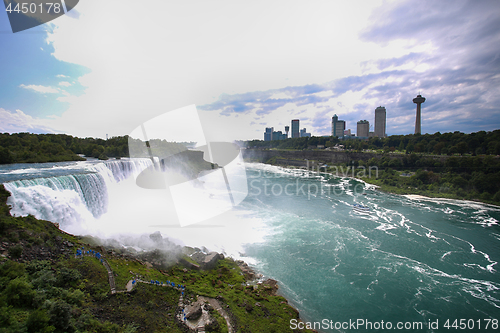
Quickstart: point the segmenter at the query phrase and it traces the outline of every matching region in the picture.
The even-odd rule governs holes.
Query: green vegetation
[[[19,163],[35,163],[69,161],[86,160],[77,154],[89,157],[98,158],[102,160],[106,160],[111,157],[116,158],[125,157],[129,156],[129,136],[112,137],[107,140],[91,138],[79,138],[64,134],[41,134],[19,133],[10,134],[6,133],[0,133],[0,164]],[[174,143],[163,140],[150,140],[149,144],[155,156],[167,156],[177,152],[184,151],[189,143]],[[144,142],[139,140],[132,140],[134,151],[134,156],[149,157],[149,153]]]
[[[371,138],[367,140],[347,139],[342,140],[332,137],[324,137],[298,138],[292,139],[271,141],[253,140],[246,143],[248,147],[253,148],[298,149],[305,149],[322,145],[326,147],[331,147],[337,144],[344,145],[346,149],[357,151],[369,150],[382,152],[421,153],[440,155],[464,155],[469,154],[474,156],[483,154],[492,155],[500,155],[500,129],[490,132],[481,131],[476,133],[466,134],[459,132],[441,134],[441,133],[418,135],[395,135],[384,138]]]
[[[33,217],[11,217],[5,203],[9,193],[0,185],[0,296],[0,332],[128,332],[190,332],[185,325],[176,320],[180,291],[173,288],[137,283],[133,291],[111,294],[106,268],[94,257],[75,258],[76,249],[82,247],[103,253],[113,272],[117,290],[124,290],[127,282],[138,275],[143,280],[171,281],[186,286],[183,302],[196,300],[197,295],[216,298],[230,319],[234,332],[290,332],[289,323],[292,318],[298,318],[298,314],[281,296],[277,296],[274,282],[250,285],[237,263],[229,258],[219,260],[216,267],[209,271],[188,269],[178,263],[161,271],[124,250],[105,249],[98,244],[98,240],[88,237],[78,237],[61,232],[54,223],[38,220]],[[210,308],[209,312],[215,320],[206,326],[206,332],[228,332],[226,321],[215,308]]]
[[[371,159],[367,161],[359,160],[354,160],[338,166],[347,171],[347,167],[355,169],[355,175],[369,183],[380,186],[383,191],[399,194],[416,194],[434,197],[475,200],[479,200],[486,203],[500,205],[500,160],[492,156],[458,157],[448,157],[443,160],[415,154],[409,154],[402,157],[386,156]],[[371,178],[366,171],[366,176],[361,172],[362,168],[368,169],[374,166],[378,168],[378,173],[372,168]],[[336,169],[332,166],[327,171],[332,172]],[[351,176],[351,171],[347,172]]]

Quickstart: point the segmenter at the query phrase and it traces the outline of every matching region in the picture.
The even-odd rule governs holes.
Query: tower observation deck
[[[421,104],[425,102],[426,99],[419,94],[416,98],[413,99],[413,103],[416,103],[417,105],[416,115],[415,128],[415,134],[421,134]]]

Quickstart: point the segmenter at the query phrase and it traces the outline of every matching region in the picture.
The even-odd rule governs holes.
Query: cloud
[[[83,136],[123,135],[144,121],[164,112],[192,104],[207,106],[216,101],[210,108],[223,117],[231,113],[245,114],[257,107],[260,92],[266,92],[287,87],[298,87],[306,93],[318,82],[327,82],[353,71],[360,72],[357,62],[365,56],[356,37],[359,27],[363,26],[373,7],[381,4],[380,0],[367,2],[357,8],[338,2],[323,1],[313,5],[297,2],[292,5],[286,1],[269,3],[264,1],[231,4],[221,1],[209,3],[198,1],[193,5],[155,0],[149,5],[158,9],[152,12],[143,8],[133,8],[112,0],[105,3],[80,2],[78,11],[82,14],[77,21],[63,16],[55,22],[55,29],[49,32],[48,41],[54,48],[53,55],[59,60],[84,66],[91,71],[79,80],[86,89],[85,94],[73,99],[68,109],[62,116],[61,125],[66,131]],[[284,103],[280,102],[273,105],[266,103],[261,112],[270,112]],[[241,101],[232,101],[225,98],[224,93],[228,96],[239,95]],[[247,92],[254,92],[248,101],[243,101]],[[307,103],[315,98],[310,97],[301,103]],[[332,13],[339,14],[332,20]],[[272,94],[264,93],[268,99]]]
[[[55,21],[55,29],[49,32],[47,41],[53,48],[56,59],[89,68],[89,73],[79,78],[78,83],[86,88],[84,95],[72,96],[60,89],[69,83],[60,82],[60,87],[22,86],[37,91],[63,94],[56,100],[69,103],[68,111],[55,120],[56,128],[81,136],[124,135],[144,121],[162,113],[192,104],[209,115],[215,131],[239,139],[261,138],[265,127],[272,126],[281,129],[295,117],[314,135],[330,134],[331,117],[335,112],[355,131],[357,120],[366,119],[373,125],[374,109],[381,104],[387,108],[387,134],[413,133],[415,106],[411,101],[420,91],[427,99],[422,110],[423,132],[487,129],[495,129],[500,102],[500,14],[495,1],[424,1],[417,5],[412,1],[367,1],[361,6],[328,1],[311,4],[283,2],[279,5],[261,2],[244,5],[216,2],[209,5],[202,2],[193,7],[183,3],[169,4],[156,0],[150,5],[159,8],[154,12],[118,5],[117,0],[104,3],[86,2],[79,5],[79,20],[63,17]],[[461,114],[443,121],[438,115]],[[473,127],[465,125],[467,117],[473,117]]]
[[[35,91],[41,93],[59,93],[60,91],[56,88],[39,85],[27,85],[21,84],[19,87],[26,89]]]
[[[59,82],[60,87],[61,86],[68,87],[72,85],[72,84],[66,81],[61,81],[63,82]]]
[[[55,77],[62,78],[68,78],[70,77],[62,74],[60,74]]]
[[[0,132],[14,133],[17,132],[45,133],[54,133],[58,132],[51,127],[52,119],[44,119],[36,118],[26,114],[20,110],[16,110],[15,112],[11,112],[0,107],[0,119],[2,119],[2,122],[0,122]]]

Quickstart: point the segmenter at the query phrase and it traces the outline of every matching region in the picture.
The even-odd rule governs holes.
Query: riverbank
[[[380,171],[377,177],[355,177],[365,182],[376,186],[381,191],[388,193],[402,195],[416,195],[433,198],[437,198],[461,200],[474,202],[478,202],[495,206],[500,206],[500,195],[493,195],[486,192],[480,193],[473,191],[466,191],[461,188],[457,188],[450,182],[435,180],[430,180],[425,183],[418,181],[422,178],[450,178],[461,177],[457,174],[448,174],[444,175],[437,173],[430,174],[426,171],[421,171],[411,174],[406,174],[401,171],[390,170],[388,171]]]
[[[324,160],[298,159],[292,159],[290,153],[283,157],[277,155],[263,162],[270,165],[285,166],[316,171],[320,170],[336,176],[357,178],[367,183],[378,186],[381,191],[403,195],[421,195],[431,197],[475,201],[495,205],[500,205],[500,161],[490,156],[482,157],[449,157],[443,160],[430,159],[424,156],[410,155],[395,159],[389,156],[385,156],[378,158],[366,156],[360,159],[352,157],[345,161],[328,163]],[[298,156],[303,153],[297,151]]]

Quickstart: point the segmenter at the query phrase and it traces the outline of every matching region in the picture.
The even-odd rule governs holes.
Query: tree
[[[444,142],[440,142],[435,145],[434,146],[433,150],[435,154],[441,155],[443,148],[445,148],[445,144]]]
[[[56,329],[63,332],[67,330],[70,324],[71,314],[71,310],[72,310],[71,306],[62,300],[58,299],[51,305],[49,310],[50,322]]]
[[[1,147],[0,148],[0,164],[6,164],[13,163],[13,158],[10,152],[7,148]]]
[[[462,141],[456,145],[456,147],[458,152],[461,155],[465,154],[468,150],[468,146],[466,142]]]
[[[54,329],[54,327],[48,325],[50,319],[45,310],[37,309],[31,313],[27,320],[26,325],[27,330],[29,333],[34,332],[32,333],[45,332],[52,332]]]
[[[450,147],[448,151],[448,155],[453,155],[457,153],[458,153],[458,148],[455,146],[451,146],[453,147]]]
[[[7,299],[8,304],[19,307],[31,307],[35,293],[36,292],[32,289],[32,285],[23,277],[20,277],[10,281],[6,288],[5,292]]]
[[[75,269],[64,267],[63,267],[58,271],[57,276],[58,284],[61,286],[65,286],[71,284],[80,280],[82,276],[81,275],[79,271]]]

